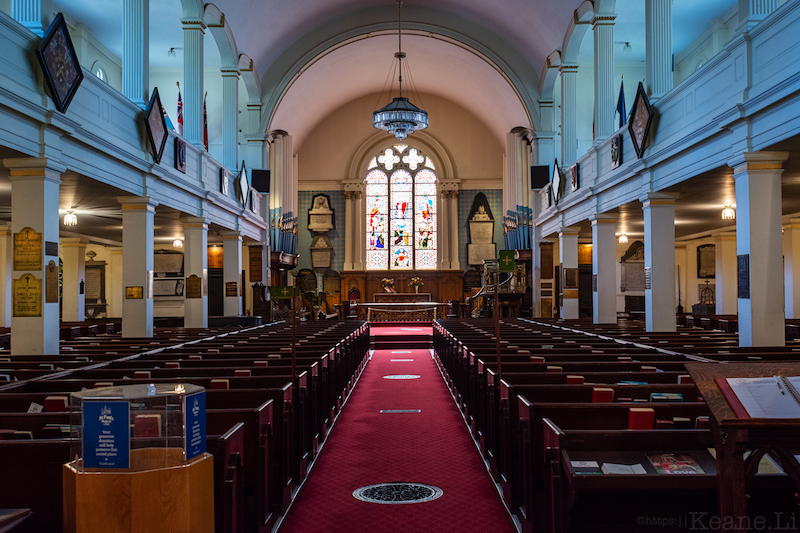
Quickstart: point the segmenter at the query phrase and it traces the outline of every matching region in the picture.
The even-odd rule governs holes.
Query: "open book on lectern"
[[[785,419],[800,418],[800,376],[789,377],[777,375],[769,377],[737,378],[716,378],[716,382],[738,418],[758,418]]]

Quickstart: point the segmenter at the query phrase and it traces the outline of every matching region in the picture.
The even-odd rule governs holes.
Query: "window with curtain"
[[[410,148],[406,145],[397,145],[386,149],[370,161],[365,181],[366,187],[366,269],[371,270],[434,270],[437,263],[437,227],[436,220],[437,204],[435,167],[430,158],[416,148]]]

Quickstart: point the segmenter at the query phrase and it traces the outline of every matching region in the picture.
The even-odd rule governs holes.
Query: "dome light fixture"
[[[723,220],[731,220],[735,219],[735,210],[730,206],[725,206],[723,210],[722,211],[721,216]]]
[[[73,211],[67,211],[69,212],[65,215],[63,220],[64,226],[76,226],[77,224],[77,217],[74,213]]]
[[[175,239],[172,244],[174,248],[183,248],[183,240],[179,238],[175,238]]]
[[[399,60],[399,97],[395,97],[391,103],[373,113],[373,126],[378,129],[382,129],[395,136],[398,141],[402,141],[415,131],[424,129],[428,127],[428,116],[427,112],[415,106],[406,98],[402,96],[403,66],[402,60],[407,56],[402,50],[401,17],[402,0],[398,0],[398,52],[393,56]],[[409,78],[411,78],[409,69]]]
[[[618,242],[621,244],[627,244],[628,242],[628,238],[626,234],[621,234],[618,239]]]

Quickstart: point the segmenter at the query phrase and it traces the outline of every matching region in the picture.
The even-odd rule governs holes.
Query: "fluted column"
[[[363,195],[363,191],[359,190],[354,192],[354,210],[356,214],[355,219],[355,233],[357,237],[354,241],[353,256],[354,265],[353,269],[359,271],[365,270],[366,238],[365,226],[366,222],[366,216]]]
[[[562,121],[561,126],[562,141],[561,142],[562,151],[561,158],[561,166],[566,167],[575,162],[577,157],[577,66],[565,66],[561,66],[561,76],[562,82],[561,89],[562,93],[561,116]]]
[[[653,100],[660,98],[673,88],[672,59],[672,0],[645,0],[646,24],[646,77],[647,91]]]
[[[594,94],[595,102],[594,109],[595,141],[599,142],[610,136],[616,129],[614,125],[614,114],[616,100],[614,90],[614,77],[615,73],[614,54],[614,27],[615,15],[605,16],[597,15],[593,20],[594,52]]]
[[[355,193],[352,191],[344,190],[345,208],[345,253],[343,270],[353,270],[353,254],[354,240],[359,237],[354,233],[355,222],[354,201]]]
[[[53,4],[52,0],[12,0],[12,17],[39,37],[42,37],[52,21]]]
[[[738,0],[740,29],[744,27],[752,27],[778,8],[780,3],[779,0]]]
[[[149,82],[149,0],[123,0],[122,39],[123,43],[122,64],[122,93],[133,102],[143,107],[147,105],[150,97]]]
[[[183,97],[184,137],[191,143],[204,150],[203,133],[204,119],[203,115],[204,81],[203,63],[204,59],[204,35],[206,26],[202,21],[187,19],[181,21],[183,25],[184,47],[184,70]]]
[[[451,270],[461,270],[459,254],[458,207],[458,201],[459,191],[457,190],[450,191],[449,203],[450,223],[451,233],[449,237],[450,251],[450,266]]]
[[[438,259],[441,270],[449,270],[451,260],[450,255],[449,236],[458,229],[450,226],[451,221],[449,215],[450,204],[449,199],[451,191],[445,190],[440,191],[440,199],[437,220],[439,230],[438,233]]]
[[[222,113],[222,162],[225,167],[229,169],[239,169],[238,146],[239,116],[239,82],[240,72],[234,69],[230,70],[223,68],[222,73],[223,90],[222,94],[223,98]]]

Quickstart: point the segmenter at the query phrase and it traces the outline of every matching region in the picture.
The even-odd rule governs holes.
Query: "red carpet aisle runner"
[[[375,352],[335,426],[310,476],[280,529],[281,533],[356,533],[479,532],[516,533],[515,529],[504,509],[459,413],[428,350],[380,350]],[[424,503],[384,504],[359,501],[351,493],[362,486],[391,482],[406,482],[433,485],[443,490],[441,498]],[[381,414],[380,410],[396,410],[421,409],[419,413]],[[383,379],[388,375],[420,375],[418,379]]]
[[[432,326],[408,326],[404,325],[402,326],[391,326],[371,327],[370,332],[372,336],[393,336],[416,335],[432,335],[433,330]]]

